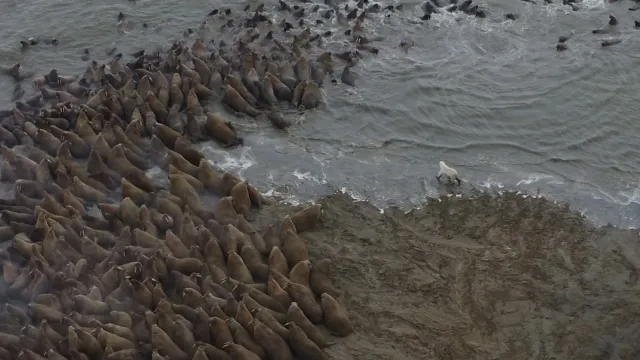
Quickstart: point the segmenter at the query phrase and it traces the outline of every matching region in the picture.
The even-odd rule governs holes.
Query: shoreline
[[[621,358],[633,358],[639,350],[632,337],[640,311],[637,265],[640,261],[639,237],[637,231],[619,229],[611,226],[597,227],[567,205],[556,204],[543,198],[522,198],[512,192],[496,196],[485,195],[472,199],[447,198],[448,200],[428,202],[424,208],[407,212],[394,208],[382,213],[366,202],[357,202],[344,194],[329,195],[318,200],[324,210],[324,224],[301,235],[309,246],[311,259],[331,258],[334,266],[333,281],[345,294],[345,299],[356,334],[326,350],[335,359],[422,359],[426,358],[527,359],[533,356],[584,359],[597,359],[615,349]],[[275,203],[266,206],[257,217],[256,224],[267,224],[272,216],[293,211],[299,207]]]

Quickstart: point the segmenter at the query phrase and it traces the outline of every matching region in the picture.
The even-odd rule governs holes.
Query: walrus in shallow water
[[[320,90],[318,84],[314,81],[309,81],[305,87],[303,95],[301,99],[300,105],[304,106],[307,109],[312,109],[316,107],[320,104],[322,95],[321,96]]]
[[[223,120],[220,116],[207,112],[206,115],[206,126],[207,130],[212,137],[217,140],[221,142],[225,147],[229,147],[243,144],[243,139],[237,135],[233,126],[231,122],[227,120]]]
[[[605,34],[609,33],[618,25],[618,21],[614,16],[610,15],[609,16],[608,26],[603,27],[603,28],[591,30],[593,34]]]
[[[293,96],[292,101],[293,106],[297,108],[300,106],[305,89],[309,81],[304,80],[298,83],[295,88],[293,92]]]
[[[202,159],[198,167],[197,177],[203,184],[208,190],[211,190],[220,195],[226,195],[221,193],[222,179],[218,176],[216,172],[211,165],[206,159]]]
[[[260,85],[261,87],[261,91],[263,99],[272,107],[276,106],[278,102],[276,97],[274,93],[273,86],[271,80],[268,76],[264,76]]]
[[[268,72],[265,75],[265,77],[268,77],[271,82],[274,93],[277,98],[284,101],[291,101],[293,97],[292,87],[291,89],[275,75]]]
[[[247,102],[231,85],[228,84],[224,86],[223,96],[223,100],[225,104],[235,111],[246,114],[250,116],[255,117],[262,113],[256,109]]]
[[[268,118],[275,127],[281,130],[284,130],[292,125],[293,125],[293,121],[284,117],[284,115],[280,112],[276,110],[272,110],[267,113]]]
[[[191,143],[183,137],[178,137],[175,142],[173,147],[174,151],[180,154],[187,160],[196,166],[199,166],[200,160],[204,158],[203,154],[193,148]]]

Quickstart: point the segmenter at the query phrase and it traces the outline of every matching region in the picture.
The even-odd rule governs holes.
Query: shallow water
[[[638,149],[634,146],[640,132],[634,117],[640,106],[635,101],[639,42],[628,2],[610,4],[594,0],[587,0],[576,13],[561,5],[489,2],[487,19],[477,19],[458,14],[437,15],[426,24],[416,20],[421,13],[418,3],[404,3],[404,10],[385,17],[381,14],[367,23],[368,29],[385,37],[375,45],[382,50],[377,57],[367,56],[355,69],[358,76],[356,89],[341,85],[325,84],[326,107],[305,113],[287,134],[276,130],[264,119],[232,118],[245,135],[245,147],[229,151],[212,144],[202,144],[205,154],[224,168],[237,171],[260,187],[294,200],[313,198],[334,189],[347,191],[381,206],[390,204],[417,205],[427,196],[437,194],[437,164],[440,159],[457,168],[467,187],[512,188],[545,194],[557,200],[566,200],[597,222],[609,222],[622,226],[640,226],[640,203]],[[204,1],[188,0],[179,2],[145,1],[83,4],[70,1],[5,1],[0,4],[0,17],[5,29],[0,42],[0,56],[7,65],[19,62],[28,69],[44,73],[54,67],[66,74],[81,74],[88,63],[80,59],[83,49],[89,49],[94,60],[108,61],[107,52],[114,47],[125,55],[142,48],[153,49],[180,39],[185,28],[198,26],[212,8],[224,5]],[[618,36],[625,42],[609,48],[601,48],[599,41],[610,36],[593,36],[590,31],[605,24],[608,14],[615,14],[620,21]],[[55,36],[60,42],[59,46],[40,45],[21,52],[18,42],[32,36],[44,39]],[[1,77],[0,107],[10,107],[13,81]],[[116,32],[116,16],[122,10],[132,25],[125,34]],[[572,35],[567,52],[554,51],[558,35]],[[331,50],[346,49],[343,35],[328,40],[326,47]],[[416,45],[406,53],[397,48],[401,40],[413,39]],[[505,11],[522,15],[517,21],[504,20]],[[217,28],[224,21],[208,19],[210,27]],[[29,95],[35,92],[26,80],[23,85]],[[327,24],[317,29],[337,28],[337,24]],[[244,2],[230,6],[240,12]],[[219,105],[212,105],[212,111],[223,111]],[[270,1],[267,10],[274,11],[274,4]]]

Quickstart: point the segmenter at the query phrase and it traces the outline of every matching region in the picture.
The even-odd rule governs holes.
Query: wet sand
[[[318,200],[324,207],[324,225],[300,234],[308,243],[312,260],[328,257],[333,260],[333,282],[342,292],[357,334],[337,341],[336,345],[326,349],[332,359],[590,359],[640,359],[640,343],[636,340],[640,326],[640,289],[637,284],[640,255],[637,231],[616,229],[612,227],[596,228],[578,213],[543,198],[524,198],[511,192],[498,196],[482,196],[472,200],[453,197],[430,201],[424,208],[407,213],[391,208],[384,213],[364,202],[355,202],[345,194],[332,195]],[[290,214],[294,209],[285,204],[272,204],[262,210],[255,220],[261,225],[271,222],[275,214]]]

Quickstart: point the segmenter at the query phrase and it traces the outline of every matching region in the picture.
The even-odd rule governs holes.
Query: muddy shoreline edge
[[[318,199],[324,210],[324,224],[300,235],[308,243],[311,259],[330,258],[333,262],[333,283],[345,293],[344,298],[357,333],[325,350],[334,359],[526,359],[536,355],[543,358],[596,359],[616,354],[622,358],[640,357],[640,348],[633,335],[639,329],[640,309],[638,274],[640,251],[638,231],[622,229],[611,226],[597,227],[582,215],[565,204],[560,204],[541,197],[523,196],[514,191],[501,194],[485,194],[468,198],[446,197],[428,200],[422,208],[406,212],[396,207],[387,208],[384,213],[366,201],[356,201],[347,194],[335,193]],[[256,215],[255,226],[259,228],[302,207],[278,202],[273,200]]]

